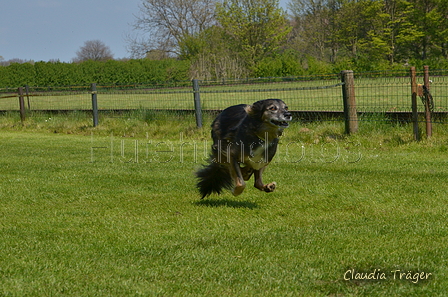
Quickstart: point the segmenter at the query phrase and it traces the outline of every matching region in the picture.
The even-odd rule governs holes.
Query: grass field
[[[106,121],[108,127],[88,128],[82,121],[70,124],[59,119],[21,126],[19,119],[3,119],[0,123],[0,235],[0,296],[370,296],[445,296],[448,285],[448,206],[446,202],[448,191],[448,135],[445,125],[436,125],[433,138],[417,143],[412,140],[411,127],[366,123],[360,127],[360,133],[349,137],[342,134],[342,123],[293,124],[282,139],[278,155],[265,174],[266,181],[276,181],[279,186],[277,192],[266,194],[249,186],[241,196],[233,197],[230,193],[201,200],[195,188],[194,172],[201,164],[208,146],[209,131],[174,123],[161,127],[119,119]],[[360,277],[377,278],[364,281]]]
[[[261,99],[272,98],[278,98],[286,101],[291,110],[330,111],[343,111],[342,92],[342,87],[337,84],[341,82],[335,74],[332,79],[266,83],[205,86],[200,87],[202,109],[222,109],[231,105],[243,103],[251,103]],[[192,87],[181,87],[183,88],[121,90],[117,88],[111,89],[98,89],[98,103],[99,109],[107,110],[112,109],[194,109]],[[357,110],[370,112],[411,111],[411,90],[409,77],[387,77],[385,78],[356,78],[355,83]],[[29,96],[29,107],[33,110],[91,110],[91,96],[89,91],[69,92],[58,92],[42,92],[31,94],[39,96]],[[431,89],[435,102],[435,111],[448,112],[448,96],[446,96],[448,85],[448,76],[435,77]],[[18,98],[0,98],[0,110],[18,110]],[[418,106],[420,111],[424,110],[424,105],[419,102]],[[26,98],[26,105],[28,108],[28,98]]]

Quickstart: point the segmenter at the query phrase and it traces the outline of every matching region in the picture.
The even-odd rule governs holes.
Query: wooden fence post
[[[93,127],[97,127],[98,125],[98,109],[97,96],[97,92],[96,85],[97,84],[93,83],[91,85],[92,107],[93,119]]]
[[[356,108],[356,104],[354,82],[354,75],[352,70],[345,70],[341,72],[341,81],[343,82],[342,89],[344,109],[345,125],[345,133],[349,134],[357,132],[358,128],[358,121]]]
[[[195,112],[196,120],[197,127],[200,128],[202,127],[202,113],[200,97],[199,85],[199,81],[197,79],[193,79],[192,81],[193,85],[194,101]]]
[[[428,138],[432,136],[432,128],[431,115],[430,100],[426,95],[425,105],[425,109],[426,129],[426,133]],[[424,85],[429,93],[430,88],[429,73],[429,66],[424,66]]]
[[[22,124],[24,122],[26,118],[26,114],[24,98],[23,88],[21,87],[19,87],[18,90],[19,99],[20,115],[21,120]]]
[[[27,99],[28,110],[32,109],[30,107],[29,89],[29,86],[27,85],[25,85],[25,88]]]
[[[410,67],[411,86],[412,102],[412,116],[413,128],[414,138],[416,141],[420,141],[418,122],[417,98],[417,94],[418,88],[416,81],[416,70],[414,66]]]

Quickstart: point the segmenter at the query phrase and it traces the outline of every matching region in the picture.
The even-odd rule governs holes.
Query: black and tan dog
[[[278,143],[278,137],[282,135],[283,130],[288,127],[292,117],[285,103],[278,99],[269,99],[256,102],[251,105],[242,104],[229,107],[222,111],[211,125],[213,142],[211,156],[208,165],[196,172],[198,180],[197,186],[203,198],[213,193],[221,194],[223,188],[232,189],[232,193],[236,196],[242,193],[245,187],[245,183],[254,173],[255,179],[254,185],[257,189],[267,192],[273,192],[277,186],[275,182],[264,184],[262,180],[262,174],[266,166],[270,163],[276,152]]]

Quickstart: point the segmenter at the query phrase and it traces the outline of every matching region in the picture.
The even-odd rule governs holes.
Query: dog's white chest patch
[[[256,150],[251,150],[251,155],[247,156],[245,159],[245,163],[252,167],[253,169],[258,170],[265,166],[269,163],[268,158],[268,151],[267,151],[265,146],[260,146],[255,149]]]

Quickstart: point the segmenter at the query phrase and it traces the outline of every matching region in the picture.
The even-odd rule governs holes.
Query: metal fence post
[[[19,87],[18,90],[19,99],[20,115],[21,120],[22,124],[24,122],[26,118],[26,114],[24,98],[23,88],[21,87]]]
[[[341,81],[343,82],[342,89],[344,110],[345,124],[345,133],[349,134],[357,132],[358,128],[358,120],[357,115],[355,94],[354,81],[354,75],[352,70],[345,70],[341,72]]]
[[[96,85],[97,84],[93,83],[91,85],[92,104],[93,122],[93,127],[97,127],[98,125],[98,111],[97,94]]]
[[[416,81],[416,69],[413,65],[411,68],[410,66],[411,87],[412,113],[413,131],[415,140],[418,141],[420,140],[419,134],[418,119],[417,99],[417,95],[418,87]]]
[[[192,81],[193,85],[194,101],[195,110],[196,122],[198,128],[201,128],[202,126],[202,113],[200,97],[199,82],[197,79],[193,79]]]

